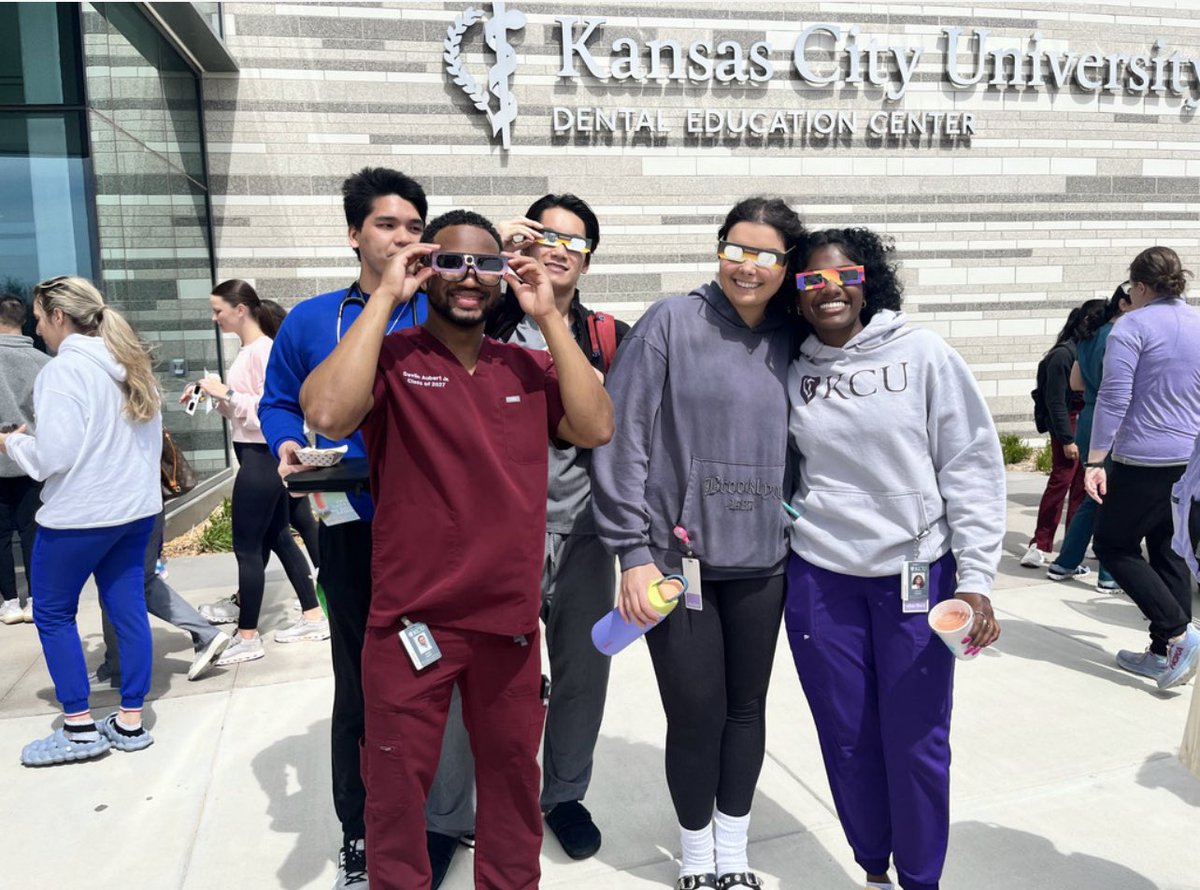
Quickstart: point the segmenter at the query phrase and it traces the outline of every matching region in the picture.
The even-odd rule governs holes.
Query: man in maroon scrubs
[[[476,887],[498,890],[531,890],[539,885],[542,826],[536,757],[543,721],[538,619],[546,508],[548,437],[593,449],[611,438],[612,403],[555,305],[552,284],[534,257],[500,254],[500,237],[487,219],[467,211],[451,211],[428,225],[421,243],[396,251],[373,298],[340,343],[304,384],[300,400],[310,427],[339,439],[362,427],[370,463],[372,493],[376,504],[372,565],[374,592],[363,659],[366,730],[364,762],[369,879],[374,890],[422,890],[431,884],[423,808],[437,763],[452,687],[457,682],[476,760]],[[503,278],[546,339],[548,354],[486,339],[484,322],[499,304]],[[422,327],[387,336],[388,319],[396,306],[424,287],[432,311]]]

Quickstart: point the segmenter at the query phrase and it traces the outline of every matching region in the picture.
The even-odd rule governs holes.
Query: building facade
[[[585,281],[588,302],[632,321],[654,300],[691,289],[713,276],[716,227],[734,201],[757,192],[783,195],[811,227],[867,225],[896,239],[911,318],[947,337],[971,363],[1001,429],[1030,435],[1033,370],[1073,305],[1112,293],[1136,252],[1156,242],[1172,246],[1194,267],[1200,250],[1200,0],[1147,4],[1036,0],[968,6],[935,0],[919,6],[841,2],[666,5],[632,0],[415,2],[18,4],[0,7],[0,280],[17,291],[56,273],[94,277],[158,347],[159,369],[166,390],[231,358],[209,321],[206,298],[213,281],[240,276],[283,303],[349,285],[356,271],[340,206],[339,183],[362,165],[392,165],[419,179],[431,197],[431,213],[466,205],[500,221],[517,215],[544,192],[576,191],[594,205],[604,236]],[[225,428],[215,414],[186,417],[172,404],[166,418],[204,474],[220,477],[229,465]]]

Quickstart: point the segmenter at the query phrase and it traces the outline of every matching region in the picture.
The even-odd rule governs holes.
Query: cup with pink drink
[[[968,654],[968,650],[971,646],[969,635],[974,619],[973,609],[965,600],[954,598],[940,602],[928,612],[928,621],[931,628],[959,660],[970,660],[978,655],[978,651]]]

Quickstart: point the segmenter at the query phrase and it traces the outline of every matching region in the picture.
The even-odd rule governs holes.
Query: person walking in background
[[[1076,422],[1083,405],[1082,396],[1070,387],[1071,371],[1076,359],[1077,342],[1084,313],[1080,306],[1071,311],[1054,344],[1039,363],[1037,374],[1037,401],[1041,404],[1035,404],[1035,418],[1039,432],[1050,432],[1052,467],[1039,506],[1034,536],[1020,562],[1023,567],[1036,568],[1045,564],[1047,554],[1053,552],[1055,535],[1063,512],[1063,501],[1067,500],[1066,523],[1068,527],[1083,500],[1083,476],[1079,450],[1075,440]]]
[[[765,703],[782,614],[787,547],[783,505],[787,459],[787,370],[791,339],[787,310],[796,295],[791,266],[806,237],[800,217],[779,198],[752,197],[733,206],[717,234],[717,279],[684,296],[661,300],[650,307],[627,336],[608,380],[617,416],[614,440],[593,454],[593,505],[601,541],[621,562],[619,602],[622,616],[643,626],[660,619],[648,600],[649,585],[667,574],[690,573],[691,597],[645,634],[667,720],[666,779],[679,824],[682,855],[677,888],[759,886],[746,857],[750,811],[765,751]]]
[[[143,558],[156,515],[161,511],[160,464],[162,438],[161,396],[153,374],[148,349],[125,320],[86,279],[62,276],[40,283],[33,291],[38,334],[57,356],[41,370],[34,387],[34,411],[38,424],[36,437],[22,431],[0,435],[0,447],[27,475],[44,482],[33,561],[34,617],[56,694],[64,712],[63,727],[23,748],[21,762],[34,766],[89,759],[114,747],[126,751],[143,749],[154,741],[141,722],[144,699],[150,687],[152,646],[144,595]],[[102,605],[115,626],[124,661],[120,707],[97,726],[90,713],[88,674],[76,623],[79,598],[88,576],[94,576]]]
[[[909,326],[901,309],[902,287],[890,258],[892,247],[866,228],[814,232],[797,276],[798,304],[808,335],[789,373],[790,436],[800,457],[798,488],[792,499],[791,549],[785,621],[796,668],[812,712],[837,813],[869,888],[892,888],[887,872],[893,855],[903,890],[937,890],[949,842],[950,726],[955,658],[928,624],[928,610],[955,596],[969,603],[975,616],[968,633],[973,647],[993,644],[1001,633],[989,597],[1000,559],[1006,519],[1004,464],[988,406],[964,360],[935,333]]]
[[[261,431],[257,411],[276,327],[250,284],[236,279],[217,284],[210,298],[213,320],[223,332],[237,334],[242,347],[229,370],[228,385],[210,377],[195,383],[216,403],[217,410],[231,423],[234,448],[239,464],[232,495],[232,529],[234,550],[238,566],[238,589],[235,597],[202,606],[200,612],[212,622],[237,621],[238,629],[234,641],[218,659],[217,665],[229,665],[262,658],[265,654],[258,627],[265,586],[265,567],[272,549],[280,555],[286,575],[301,600],[302,614],[294,624],[275,632],[275,640],[282,643],[329,639],[329,626],[318,603],[308,564],[291,535],[287,492],[277,473],[275,461]],[[190,399],[194,387],[187,387],[179,401]]]
[[[163,540],[165,513],[161,511],[155,518],[144,557],[144,590],[147,609],[150,614],[190,634],[195,655],[187,673],[188,681],[198,680],[207,673],[232,641],[231,637],[214,626],[166,582],[164,574],[155,570]],[[119,639],[107,613],[102,612],[103,647],[101,661],[90,682],[94,692],[105,686],[119,689],[122,677],[119,645]]]
[[[1140,253],[1129,266],[1130,296],[1133,312],[1120,321],[1108,337],[1085,478],[1086,492],[1100,504],[1093,540],[1097,556],[1149,621],[1150,646],[1142,653],[1120,650],[1115,658],[1122,669],[1154,679],[1161,690],[1185,683],[1195,674],[1200,656],[1200,633],[1192,625],[1191,581],[1186,563],[1172,550],[1171,490],[1186,468],[1200,425],[1200,312],[1182,299],[1190,272],[1184,270],[1176,251],[1158,245]],[[1150,562],[1141,555],[1144,540]]]
[[[1114,322],[1130,307],[1127,282],[1118,287],[1108,301],[1094,300],[1083,304],[1085,316],[1080,325],[1077,344],[1077,358],[1071,372],[1071,389],[1083,392],[1084,405],[1076,422],[1076,445],[1085,457],[1089,451],[1095,404],[1102,378],[1105,345]],[[1082,563],[1094,529],[1097,503],[1086,496],[1069,523],[1060,554],[1047,569],[1047,575],[1051,580],[1058,581],[1086,576],[1089,570]],[[1096,588],[1098,592],[1119,593],[1121,588],[1104,566],[1100,563]]]
[[[553,691],[547,710],[543,752],[543,787],[540,804],[547,824],[571,859],[584,859],[598,852],[602,836],[583,800],[591,780],[593,756],[603,716],[611,660],[591,645],[591,626],[611,609],[616,578],[615,563],[597,536],[591,507],[590,452],[564,442],[549,442],[548,494],[541,616],[545,629]],[[590,311],[581,302],[578,286],[600,242],[600,222],[587,202],[572,194],[550,195],[537,199],[519,222],[520,248],[543,264],[553,288],[556,308],[598,374],[608,373],[611,353],[630,329],[623,323]],[[534,349],[547,349],[536,320],[524,312],[514,293],[509,292],[486,331],[497,339]],[[602,330],[605,324],[612,327],[607,342]]]
[[[27,593],[32,590],[31,572],[32,555],[36,531],[35,515],[40,502],[41,483],[31,478],[10,457],[0,454],[0,597],[0,622],[9,625],[33,621],[32,605]],[[21,334],[27,315],[24,300],[12,294],[0,294],[0,430],[10,432],[23,425],[32,433],[34,429],[33,395],[35,377],[51,358],[34,347],[32,338]],[[24,603],[19,598],[11,541],[14,534],[19,537],[27,591]]]

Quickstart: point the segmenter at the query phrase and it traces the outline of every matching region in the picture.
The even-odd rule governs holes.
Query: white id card
[[[930,608],[929,573],[930,565],[928,561],[918,560],[907,560],[902,564],[901,581],[902,613],[927,613]]]
[[[440,659],[441,653],[427,625],[423,622],[409,623],[399,631],[399,637],[416,670],[420,671]]]
[[[316,518],[325,525],[332,526],[361,519],[351,504],[347,495],[343,492],[315,492],[309,495]]]
[[[701,611],[703,607],[700,565],[699,560],[693,557],[684,557],[682,561],[682,573],[687,583],[687,589],[684,595],[684,605],[688,610]]]

